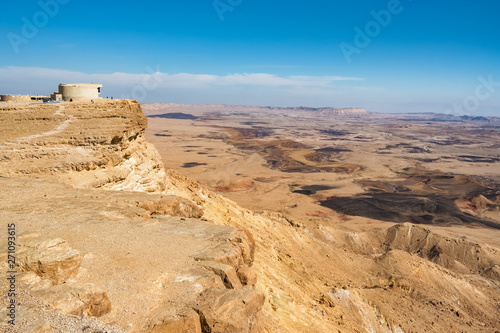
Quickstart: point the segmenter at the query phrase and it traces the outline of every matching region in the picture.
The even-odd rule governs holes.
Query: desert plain
[[[307,224],[312,231],[321,225],[356,232],[379,230],[401,222],[411,222],[448,236],[466,237],[500,247],[500,212],[497,208],[500,191],[500,118],[492,118],[430,114],[372,114],[342,109],[336,111],[308,108],[286,108],[204,105],[144,104],[143,108],[150,121],[145,135],[157,148],[167,168],[177,170],[199,181],[210,189],[252,210],[279,212]]]

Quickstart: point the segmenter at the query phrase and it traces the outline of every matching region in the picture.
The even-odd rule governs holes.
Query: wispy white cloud
[[[269,64],[271,65],[247,65],[248,67],[255,68],[281,68],[279,69],[288,68],[303,68],[307,66],[291,65],[275,65]],[[309,67],[308,65],[307,67]]]
[[[32,67],[5,67],[0,69],[0,83],[10,82],[21,79],[24,80],[28,78],[36,80],[45,79],[58,80],[62,82],[98,82],[120,86],[139,84],[153,75],[161,87],[169,87],[200,88],[200,86],[219,85],[219,86],[236,85],[258,86],[269,87],[327,87],[338,81],[362,81],[366,79],[362,78],[335,76],[281,76],[265,73],[238,73],[223,75],[197,74],[182,73],[172,74],[159,72],[138,74],[117,72],[109,74],[89,74],[78,72],[63,70]]]
[[[48,94],[56,90],[59,83],[103,83],[103,97],[130,98],[136,99],[142,102],[163,101],[173,101],[183,103],[216,103],[239,104],[290,105],[322,105],[344,105],[353,100],[358,100],[357,93],[367,81],[365,78],[337,76],[302,76],[296,75],[286,76],[267,73],[232,73],[224,75],[180,73],[172,74],[161,72],[160,68],[154,68],[146,67],[143,74],[118,72],[105,74],[90,74],[73,71],[34,67],[0,67],[0,93],[13,94]],[[374,88],[368,87],[363,87],[368,91]]]

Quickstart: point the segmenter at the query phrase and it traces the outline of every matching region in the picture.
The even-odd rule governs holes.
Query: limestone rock
[[[146,210],[152,215],[164,215],[177,216],[189,218],[200,218],[203,214],[203,210],[196,205],[192,202],[186,199],[180,197],[172,196],[166,196],[157,201],[148,201],[144,202],[139,205],[142,208]]]
[[[239,289],[243,286],[235,270],[232,266],[224,264],[217,262],[207,262],[202,265],[211,270],[220,277],[226,288],[231,289]]]
[[[236,233],[233,243],[237,244],[241,250],[242,255],[244,263],[251,266],[254,260],[255,250],[255,240],[252,234],[248,230],[244,229],[239,229]]]
[[[232,236],[227,243],[221,246],[220,245],[215,248],[209,248],[194,254],[193,257],[195,260],[206,261],[217,261],[232,266],[236,269],[245,264],[251,266],[254,260],[255,246],[255,241],[251,233],[245,230],[238,229],[233,232]]]
[[[24,287],[22,288],[33,290],[38,290],[46,288],[48,288],[54,285],[53,281],[48,279],[43,279],[38,275],[34,272],[29,271],[29,272],[18,273],[16,276],[16,280]]]
[[[169,313],[173,311],[167,309],[165,312],[153,318],[147,328],[144,329],[144,332],[157,333],[201,333],[201,327],[199,315],[195,311],[191,309],[185,309],[179,313]]]
[[[31,238],[21,239],[19,243],[19,249],[17,258],[19,267],[21,271],[32,271],[41,277],[52,280],[55,284],[60,284],[77,274],[81,264],[81,258],[80,254],[77,250],[70,248],[68,244],[63,239],[39,238]]]
[[[37,320],[35,324],[33,324],[32,328],[34,333],[50,333],[54,332],[54,331],[52,327],[49,323],[42,319],[38,320]]]
[[[87,286],[69,285],[63,284],[65,285],[57,285],[50,288],[43,289],[33,292],[33,296],[46,302],[59,311],[70,315],[99,317],[111,311],[111,303],[105,292]]]
[[[237,273],[238,276],[242,284],[252,286],[256,284],[257,282],[257,275],[253,269],[246,265],[243,265],[238,268]]]
[[[261,309],[264,303],[265,298],[263,294],[249,286],[246,286],[238,290],[230,290],[212,289],[208,290],[200,296],[198,303],[194,308],[199,314],[202,327],[202,332],[221,333],[229,333],[233,332],[244,333],[256,333],[263,332],[261,313]]]

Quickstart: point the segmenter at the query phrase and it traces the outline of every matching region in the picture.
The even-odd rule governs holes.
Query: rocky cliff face
[[[356,234],[319,226],[312,231],[287,216],[272,212],[256,213],[245,209],[178,173],[164,168],[156,149],[142,137],[147,123],[139,104],[133,101],[119,100],[93,104],[77,103],[0,108],[0,222],[16,223],[18,236],[19,301],[23,304],[19,311],[18,332],[175,332],[356,332],[447,331],[493,332],[498,323],[498,274],[499,254],[498,250],[440,236],[406,224],[376,233]],[[0,293],[6,295],[7,281],[1,280]],[[8,271],[4,252],[1,273]],[[0,249],[6,249],[6,239],[1,237]],[[5,318],[6,307],[2,304],[0,315]],[[3,322],[0,329],[12,329]]]
[[[131,101],[103,101],[95,104],[73,103],[0,109],[2,141],[0,145],[0,173],[2,185],[2,223],[16,223],[18,237],[17,264],[20,308],[15,329],[5,324],[2,328],[20,332],[78,332],[87,327],[114,332],[260,332],[264,326],[261,311],[265,296],[254,287],[257,280],[253,268],[255,240],[247,230],[228,226],[217,226],[207,221],[203,206],[176,190],[170,181],[155,148],[142,137],[148,123],[138,103]],[[88,322],[86,316],[99,317],[100,321]],[[2,295],[8,288],[5,280],[1,282]],[[5,274],[9,267],[3,263],[0,268]],[[81,320],[72,320],[71,315],[82,316]],[[2,249],[6,249],[6,239],[2,238]],[[6,307],[2,306],[2,317],[6,317]],[[7,262],[7,253],[1,256]]]
[[[153,146],[144,139],[143,134],[148,122],[138,103],[133,101],[115,101],[88,105],[84,104],[64,104],[22,107],[2,110],[0,116],[5,119],[2,130],[4,142],[0,144],[0,167],[6,175],[22,175],[53,176],[76,187],[117,189],[160,193],[165,187],[164,177],[165,173],[161,160]]]

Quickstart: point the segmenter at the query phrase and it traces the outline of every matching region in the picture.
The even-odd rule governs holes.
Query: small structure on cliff
[[[0,101],[3,102],[26,103],[30,103],[31,101],[31,95],[0,95]]]
[[[41,95],[0,95],[0,101],[3,102],[24,103],[29,103],[37,101],[48,101],[50,97],[49,96]]]
[[[98,99],[100,99],[102,84],[70,84],[61,83],[59,86],[59,91],[51,95],[51,99],[54,101],[60,100],[69,101],[88,101]]]
[[[88,101],[100,99],[102,84],[70,84],[60,83],[58,90],[49,96],[37,95],[0,95],[0,102],[27,103],[38,101],[51,101],[55,102],[66,101]]]

